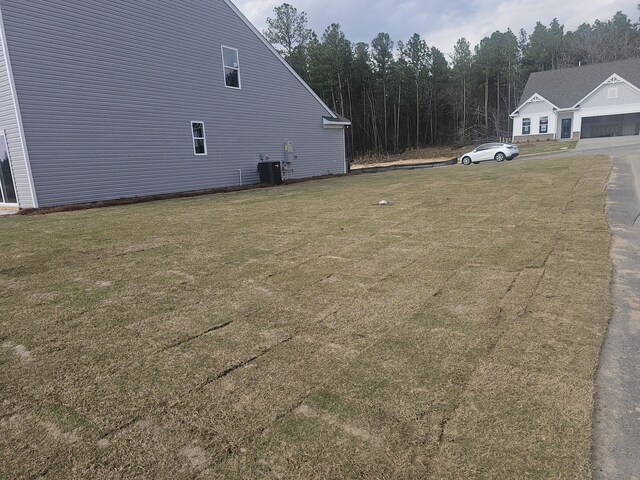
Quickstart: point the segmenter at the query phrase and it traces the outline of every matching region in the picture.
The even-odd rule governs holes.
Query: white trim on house
[[[551,102],[542,96],[535,92],[528,100],[524,102],[515,110],[509,116],[512,118],[519,115],[519,111],[525,106],[530,103],[539,102],[545,102],[551,106],[554,110],[559,110],[559,108]]]
[[[595,88],[588,94],[578,102],[574,105],[573,109],[579,109],[580,105],[584,102],[590,97],[594,95],[599,89],[605,85],[610,84],[619,84],[621,83],[627,86],[640,95],[640,88],[637,87],[623,78],[619,75],[615,73],[609,77]]]
[[[14,171],[11,160],[11,152],[10,152],[8,140],[6,136],[6,131],[2,130],[0,133],[0,137],[4,137],[5,145],[7,150],[7,154],[9,162],[11,177],[13,183],[13,187],[16,197],[18,197],[17,193],[15,176]],[[0,185],[0,206],[7,206],[11,207],[20,205],[18,203],[4,202],[4,195],[2,185]]]
[[[286,61],[282,56],[266,39],[235,5],[231,0],[223,0],[239,17],[267,47],[287,68],[294,76],[313,96],[331,116],[335,116],[335,114],[320,98]]]
[[[193,147],[194,155],[197,156],[207,156],[207,145],[206,136],[205,123],[202,121],[191,121],[191,130]],[[202,124],[202,131],[203,137],[196,137],[193,128],[194,124]],[[196,148],[196,140],[203,140],[204,146],[204,153],[197,153]]]
[[[342,151],[344,151],[343,164],[343,170],[344,174],[348,173],[347,161],[346,146],[346,140],[347,130],[345,127],[343,130],[343,137],[342,139],[343,143],[343,147]]]
[[[225,45],[221,45],[221,49],[223,72],[223,81],[226,88],[230,88],[236,90],[241,90],[242,81],[241,80],[240,70],[239,51],[237,48],[231,47]],[[225,65],[224,52],[225,48],[229,50],[234,50],[236,53],[237,63],[237,67],[233,67]],[[226,80],[226,68],[234,69],[237,71],[238,81],[238,87],[227,85]]]
[[[350,121],[337,119],[335,120],[331,120],[324,117],[323,118],[323,127],[326,128],[342,128],[347,126],[351,126],[352,123]]]
[[[31,200],[34,208],[38,208],[38,204],[29,156],[27,148],[27,144],[20,110],[18,102],[17,92],[9,55],[7,40],[1,8],[0,9],[0,33],[2,41],[2,48],[6,66],[9,85],[12,93],[14,107],[23,155],[25,163],[25,168],[31,196]],[[12,168],[12,174],[15,175],[13,172],[16,169]],[[17,188],[14,180],[14,188]]]

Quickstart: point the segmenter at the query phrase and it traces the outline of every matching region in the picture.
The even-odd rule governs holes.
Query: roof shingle
[[[555,70],[531,73],[520,100],[520,106],[536,93],[540,95],[560,108],[568,108],[572,107],[612,75],[617,74],[640,89],[640,59],[629,59],[620,61]]]

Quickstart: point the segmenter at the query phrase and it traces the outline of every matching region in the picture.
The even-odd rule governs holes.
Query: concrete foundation
[[[533,135],[515,136],[513,141],[516,143],[526,143],[544,141],[554,140],[556,136],[552,133],[548,134],[539,134]]]

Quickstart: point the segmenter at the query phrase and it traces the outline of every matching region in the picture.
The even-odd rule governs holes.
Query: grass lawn
[[[580,157],[344,177],[276,188],[41,216],[0,218],[0,478],[381,478],[590,478],[590,441],[594,369],[610,311],[609,231],[603,215],[604,187],[612,163],[605,157]],[[392,201],[391,206],[377,206],[380,199]]]
[[[563,140],[561,141],[546,141],[526,143],[522,143],[518,144],[519,150],[521,155],[536,154],[554,152],[561,150],[574,150],[578,142],[577,140]]]

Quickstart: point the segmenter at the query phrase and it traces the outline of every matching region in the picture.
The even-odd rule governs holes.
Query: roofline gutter
[[[352,125],[351,121],[346,120],[342,120],[337,118],[335,120],[324,117],[323,118],[323,127],[325,128],[338,127],[347,127]]]

